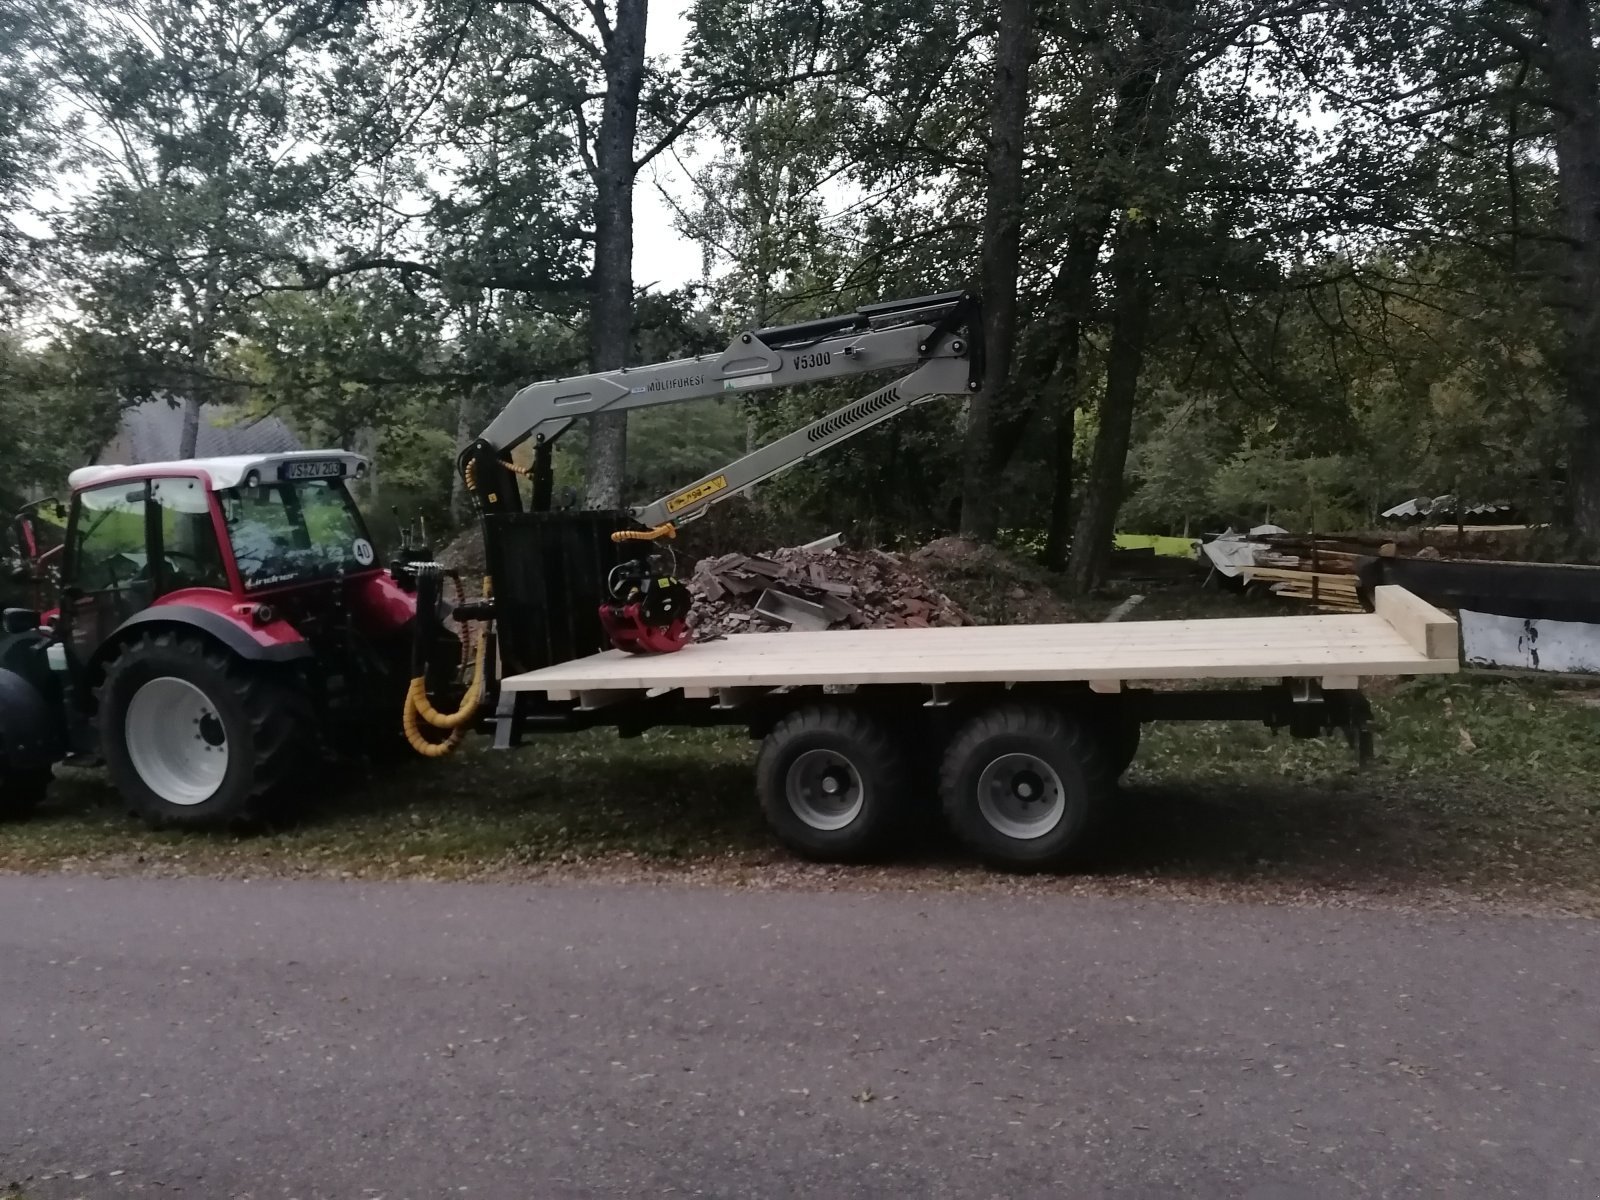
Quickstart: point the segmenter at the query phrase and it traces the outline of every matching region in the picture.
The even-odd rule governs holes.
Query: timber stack
[[[1286,599],[1305,602],[1322,611],[1356,613],[1364,611],[1356,573],[1358,558],[1378,552],[1379,547],[1362,547],[1341,539],[1327,539],[1285,534],[1265,534],[1252,539],[1262,544],[1254,553],[1254,564],[1240,568],[1240,574],[1249,581],[1267,585],[1274,594]]]

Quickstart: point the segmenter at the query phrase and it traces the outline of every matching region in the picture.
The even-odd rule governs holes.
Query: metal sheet
[[[1462,610],[1459,615],[1466,661],[1471,665],[1507,667],[1559,673],[1600,673],[1600,624],[1520,618]]]

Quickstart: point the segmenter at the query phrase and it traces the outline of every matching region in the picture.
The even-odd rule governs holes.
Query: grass
[[[1406,681],[1374,694],[1379,726],[1379,763],[1361,769],[1341,742],[1298,741],[1241,723],[1152,726],[1129,778],[1114,831],[1089,874],[1030,886],[1312,896],[1357,894],[1397,902],[1433,898],[1490,900],[1600,913],[1600,711],[1593,696],[1537,681],[1461,678]],[[97,772],[63,772],[49,804],[31,821],[0,828],[0,870],[74,869],[383,877],[466,877],[619,868],[765,883],[813,879],[895,886],[1018,886],[979,871],[935,832],[919,838],[897,863],[861,873],[798,867],[769,841],[752,795],[753,743],[738,732],[663,730],[629,741],[602,731],[536,740],[518,752],[500,755],[476,745],[444,763],[406,762],[391,776],[336,776],[300,821],[253,837],[147,831],[129,821]],[[924,828],[937,829],[930,801]]]

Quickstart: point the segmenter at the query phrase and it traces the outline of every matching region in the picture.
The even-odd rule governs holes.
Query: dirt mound
[[[906,556],[910,567],[984,624],[1044,624],[1074,622],[1084,618],[1062,597],[1048,572],[990,546],[960,537],[945,537],[934,541]]]
[[[974,624],[971,617],[896,555],[876,550],[815,549],[785,548],[763,555],[728,554],[699,561],[688,585],[696,600],[690,619],[698,641],[737,632],[812,628],[921,628]]]
[[[475,586],[478,579],[487,573],[485,550],[481,525],[475,522],[460,534],[439,552],[437,559],[447,567],[460,572],[464,580]]]

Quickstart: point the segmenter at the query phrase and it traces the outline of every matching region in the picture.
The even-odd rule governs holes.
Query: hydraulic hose
[[[403,707],[402,726],[407,742],[417,753],[432,759],[449,754],[461,742],[466,726],[480,709],[488,639],[486,626],[478,635],[472,674],[467,691],[459,708],[452,713],[443,713],[434,708],[428,697],[425,675],[418,675],[410,680]],[[424,725],[449,733],[445,740],[437,742],[429,740],[424,731]],[[490,581],[486,576],[483,586],[483,595],[486,600],[491,594]]]
[[[664,538],[671,539],[676,537],[676,527],[670,523],[665,523],[648,530],[624,530],[613,532],[610,539],[615,543],[622,543],[632,541],[652,541]]]

